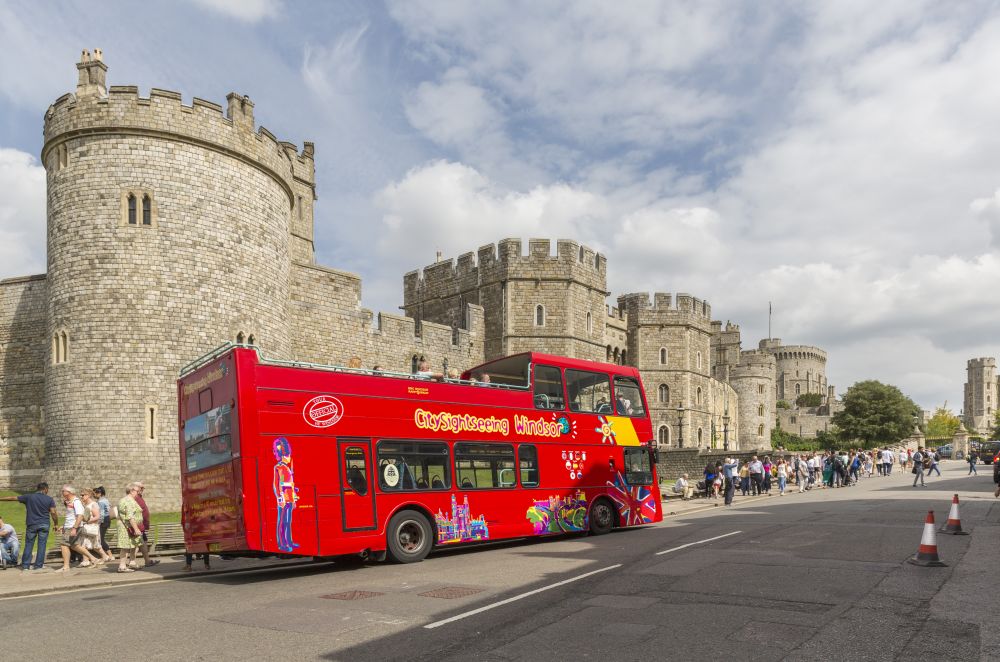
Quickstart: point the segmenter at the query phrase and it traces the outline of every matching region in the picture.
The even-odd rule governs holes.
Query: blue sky
[[[898,385],[926,408],[944,403],[960,409],[966,359],[1000,353],[996,304],[1000,270],[1000,10],[994,2],[677,2],[616,4],[599,2],[293,2],[278,0],[185,0],[174,2],[0,2],[0,191],[0,278],[44,271],[44,174],[38,164],[44,109],[75,85],[75,64],[82,48],[102,47],[111,83],[170,89],[222,103],[230,90],[251,96],[258,121],[284,140],[316,142],[318,196],[316,222],[318,262],[362,274],[366,307],[391,311],[401,304],[401,274],[432,262],[437,250],[451,257],[506,236],[574,238],[608,254],[611,297],[634,290],[687,292],[711,301],[715,317],[741,323],[746,350],[767,333],[767,301],[774,302],[774,334],[790,343],[819,345],[829,351],[828,377],[841,390],[860,379],[875,378]]]

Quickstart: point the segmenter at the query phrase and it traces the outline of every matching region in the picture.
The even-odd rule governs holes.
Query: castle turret
[[[775,421],[775,399],[774,390],[776,363],[775,359],[770,353],[759,351],[742,351],[738,364],[731,369],[729,381],[735,390],[738,398],[738,419],[740,423],[739,442],[739,449],[771,449],[771,435]]]
[[[49,480],[120,486],[131,480],[143,479],[157,508],[177,507],[179,475],[175,381],[182,363],[238,335],[257,343],[271,356],[291,358],[287,307],[293,229],[289,221],[299,190],[307,198],[311,186],[296,182],[296,172],[311,172],[311,155],[293,155],[265,129],[254,130],[253,106],[246,97],[230,94],[228,117],[218,104],[195,98],[190,106],[182,105],[180,93],[153,88],[148,99],[139,96],[136,87],[105,87],[106,66],[98,49],[78,62],[78,93],[61,96],[46,112],[42,161],[46,168],[48,195],[48,325],[53,341],[45,376],[45,411],[59,414],[46,417],[46,467]]]
[[[967,362],[967,380],[964,386],[963,413],[963,422],[968,431],[978,434],[989,434],[995,424],[995,417],[1000,396],[1000,386],[996,366],[996,359],[992,357],[971,358]]]

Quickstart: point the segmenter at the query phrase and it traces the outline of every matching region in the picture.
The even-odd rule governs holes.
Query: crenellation
[[[529,257],[536,258],[547,258],[551,257],[551,243],[549,239],[529,239],[528,245],[529,247]]]

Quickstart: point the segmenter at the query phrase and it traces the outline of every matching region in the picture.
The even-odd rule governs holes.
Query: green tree
[[[832,421],[839,429],[841,439],[845,441],[858,440],[862,441],[866,447],[895,443],[909,436],[913,428],[915,416],[919,416],[920,408],[896,387],[873,380],[859,382],[848,388],[842,399],[843,409],[834,415]]]
[[[788,402],[784,400],[778,400],[776,403],[776,407],[780,409],[788,409],[791,407],[790,406]]]
[[[927,425],[926,436],[932,438],[937,438],[952,437],[961,425],[961,420],[947,408],[947,403],[937,408]]]
[[[991,439],[1000,439],[1000,410],[999,408],[995,414],[994,428],[991,435],[990,434]]]
[[[818,393],[804,393],[796,397],[795,404],[799,407],[818,407],[822,402],[822,395]]]

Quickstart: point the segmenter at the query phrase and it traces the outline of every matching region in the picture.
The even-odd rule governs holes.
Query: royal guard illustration
[[[283,551],[290,552],[300,546],[292,540],[292,513],[299,498],[297,489],[294,484],[294,473],[292,465],[291,448],[290,443],[283,437],[278,437],[273,444],[273,451],[276,462],[274,467],[273,490],[276,498],[278,515],[276,529],[278,547]]]

